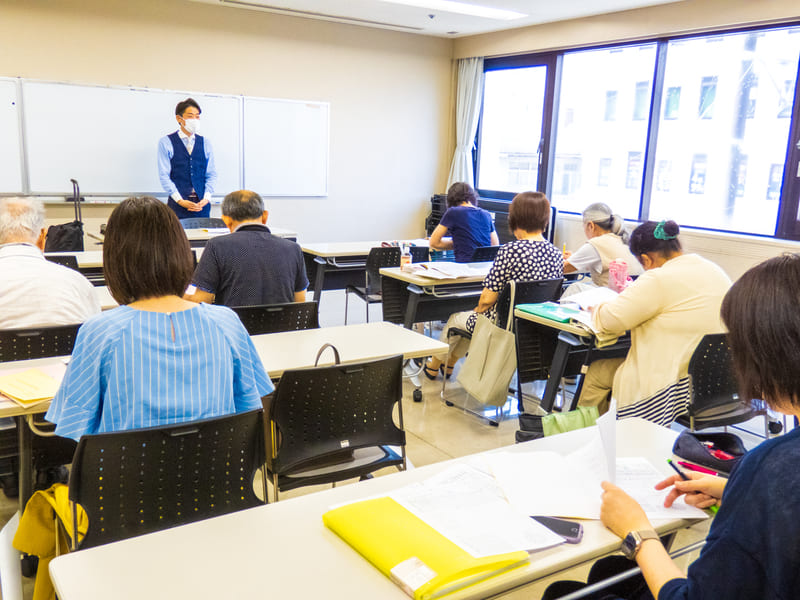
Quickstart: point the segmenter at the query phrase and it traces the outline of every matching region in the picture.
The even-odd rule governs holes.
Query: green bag
[[[544,436],[550,436],[595,425],[596,421],[599,416],[598,410],[596,406],[580,407],[575,410],[564,413],[552,413],[542,417],[542,424]]]

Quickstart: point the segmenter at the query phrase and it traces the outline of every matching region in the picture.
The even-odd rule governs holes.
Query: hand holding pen
[[[664,507],[670,507],[679,496],[686,495],[685,499],[687,504],[703,509],[709,509],[716,514],[718,500],[722,497],[727,480],[721,477],[712,476],[693,472],[687,473],[680,470],[671,460],[667,462],[678,473],[658,483],[654,488],[661,490],[672,487],[664,502]]]

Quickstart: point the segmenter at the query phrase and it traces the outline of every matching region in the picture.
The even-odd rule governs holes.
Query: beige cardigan
[[[687,375],[689,361],[697,344],[705,334],[725,332],[720,316],[720,304],[732,282],[719,266],[695,254],[685,254],[667,261],[663,266],[647,271],[613,301],[601,305],[596,309],[594,317],[595,326],[602,332],[617,335],[631,330],[631,347],[627,357],[615,374],[613,386],[613,396],[621,408],[650,397]]]
[[[599,287],[604,287],[608,286],[609,276],[609,265],[611,261],[618,259],[622,259],[628,264],[628,275],[639,275],[644,271],[636,258],[631,253],[628,246],[622,241],[621,237],[613,233],[607,233],[588,240],[587,243],[593,246],[598,253],[602,264],[602,271],[598,273],[592,269],[590,275],[594,284]]]

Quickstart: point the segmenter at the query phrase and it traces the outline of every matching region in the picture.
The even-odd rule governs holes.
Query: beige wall
[[[273,224],[301,232],[301,241],[331,241],[361,239],[392,239],[421,236],[430,195],[445,188],[453,142],[451,107],[451,40],[322,22],[175,0],[0,0],[0,75],[73,82],[139,86],[331,102],[330,180],[328,198],[267,199]],[[124,113],[116,123],[109,123],[109,134],[136,135],[126,130]],[[110,208],[94,207],[89,219],[101,221]],[[66,211],[52,211],[54,221]]]
[[[494,33],[455,39],[454,57],[495,56],[587,46],[661,36],[721,29],[750,24],[773,23],[800,18],[800,3],[796,0],[685,0],[680,2],[609,14]]]

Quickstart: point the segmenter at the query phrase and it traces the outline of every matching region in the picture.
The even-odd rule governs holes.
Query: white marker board
[[[157,177],[157,147],[160,137],[178,130],[174,112],[176,103],[190,95],[202,106],[201,134],[212,142],[218,175],[215,196],[241,188],[241,97],[141,89],[133,89],[41,82],[22,80],[26,160],[30,194],[66,194],[71,192],[70,177],[78,180],[82,193],[97,195],[156,194],[165,195]]]
[[[19,129],[19,119],[20,105],[17,92],[17,80],[0,78],[0,194],[20,194],[24,192],[22,167],[21,144]]]
[[[328,179],[329,115],[329,103],[297,101],[244,97],[244,161],[245,187],[267,196],[326,196]]]

